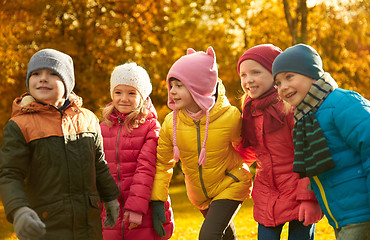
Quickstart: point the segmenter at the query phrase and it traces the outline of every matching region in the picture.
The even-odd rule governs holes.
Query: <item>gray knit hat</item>
[[[135,63],[125,63],[125,64],[117,66],[113,71],[111,75],[110,82],[110,89],[112,99],[113,97],[113,91],[116,86],[122,84],[131,86],[138,90],[145,101],[152,91],[152,85],[150,81],[150,77],[145,69]]]
[[[284,52],[277,56],[273,63],[272,67],[272,71],[274,79],[278,73],[285,72],[292,72],[301,74],[310,77],[314,79],[320,79],[324,73],[322,66],[322,62],[321,58],[315,49],[305,44],[298,44],[291,47],[287,48]]]
[[[67,100],[70,93],[71,93],[75,85],[75,81],[74,72],[73,62],[72,58],[68,55],[59,51],[52,49],[44,49],[35,53],[31,58],[28,65],[27,75],[26,82],[27,88],[29,91],[29,80],[31,73],[37,70],[44,69],[48,69],[53,71],[60,77],[63,82],[65,86],[65,95]]]

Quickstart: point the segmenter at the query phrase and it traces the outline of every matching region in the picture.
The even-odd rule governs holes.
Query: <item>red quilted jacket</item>
[[[308,178],[299,179],[299,175],[293,172],[294,149],[292,137],[292,130],[294,126],[293,112],[291,110],[284,120],[284,126],[275,132],[267,133],[263,133],[263,111],[256,109],[252,109],[252,114],[255,128],[254,131],[256,135],[258,144],[254,146],[257,164],[254,186],[252,192],[252,196],[254,203],[254,207],[253,214],[256,221],[261,224],[268,227],[273,227],[293,220],[298,219],[300,200],[313,200],[317,201],[313,191],[307,190],[310,183]],[[284,103],[280,102],[273,105],[276,110],[285,111]]]
[[[172,211],[169,200],[165,204],[167,221],[164,226],[166,231],[166,236],[161,238],[155,233],[152,220],[152,207],[150,203],[150,199],[154,177],[156,169],[156,150],[160,127],[154,107],[151,105],[149,114],[146,118],[145,122],[140,124],[138,128],[134,128],[132,132],[128,133],[123,123],[125,116],[117,111],[113,112],[109,119],[114,123],[112,127],[108,127],[105,122],[100,123],[104,142],[104,150],[107,163],[111,173],[119,188],[121,194],[118,198],[121,210],[117,223],[113,228],[103,228],[103,234],[104,240],[119,240],[123,239],[128,240],[150,240],[169,239],[173,232],[174,224]],[[130,211],[143,214],[142,224],[131,230],[128,229],[129,221],[122,223],[124,211]],[[102,211],[102,220],[104,223],[105,217],[105,211]]]

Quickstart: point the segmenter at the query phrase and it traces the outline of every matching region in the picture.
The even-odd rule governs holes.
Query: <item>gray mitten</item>
[[[120,205],[117,199],[105,203],[106,215],[106,219],[104,222],[104,227],[108,227],[109,225],[112,229],[115,224],[117,220],[119,215]]]
[[[21,207],[14,212],[14,219],[13,223],[15,232],[20,240],[29,240],[38,239],[46,233],[46,230],[45,225],[40,219],[35,211],[28,207]]]

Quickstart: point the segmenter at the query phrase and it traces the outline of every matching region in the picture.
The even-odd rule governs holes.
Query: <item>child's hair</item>
[[[140,123],[145,121],[145,119],[149,112],[148,110],[150,106],[151,102],[149,96],[152,90],[152,85],[148,74],[145,69],[135,63],[125,63],[125,64],[117,66],[113,71],[111,75],[110,82],[110,93],[113,100],[113,96],[114,88],[119,85],[127,85],[135,88],[139,92],[141,96],[140,101],[138,107],[128,114],[125,119],[124,124],[126,128],[129,132],[138,127]],[[113,123],[110,121],[109,116],[115,111],[119,111],[114,108],[113,104],[109,104],[108,106],[103,109],[102,117],[108,126],[112,126]]]
[[[171,83],[173,81],[177,81],[182,82],[180,80],[174,77],[170,77],[169,79],[169,83]]]
[[[149,112],[148,110],[150,102],[151,102],[149,98],[148,97],[145,101],[141,97],[140,99],[139,106],[127,115],[124,122],[125,127],[129,133],[130,132],[134,129],[138,127],[141,122],[142,124],[144,120],[145,122],[145,119]],[[102,112],[102,116],[105,123],[110,127],[114,124],[113,123],[109,118],[109,117],[113,112],[114,111],[119,111],[114,108],[113,104],[110,104],[104,108]]]

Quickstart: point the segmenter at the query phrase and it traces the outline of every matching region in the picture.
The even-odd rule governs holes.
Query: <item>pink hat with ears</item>
[[[206,151],[205,149],[208,136],[209,116],[209,112],[215,103],[215,96],[218,77],[218,71],[215,53],[212,47],[208,47],[206,52],[201,51],[197,52],[193,49],[189,48],[186,55],[177,60],[173,65],[169,71],[166,82],[167,82],[168,94],[168,106],[174,111],[173,116],[173,133],[174,155],[176,162],[179,158],[179,150],[177,146],[176,134],[177,124],[177,111],[174,107],[174,102],[170,94],[170,78],[175,78],[183,83],[190,93],[195,101],[202,110],[206,112],[206,130],[201,152],[198,161],[199,165],[204,165],[206,161]]]

